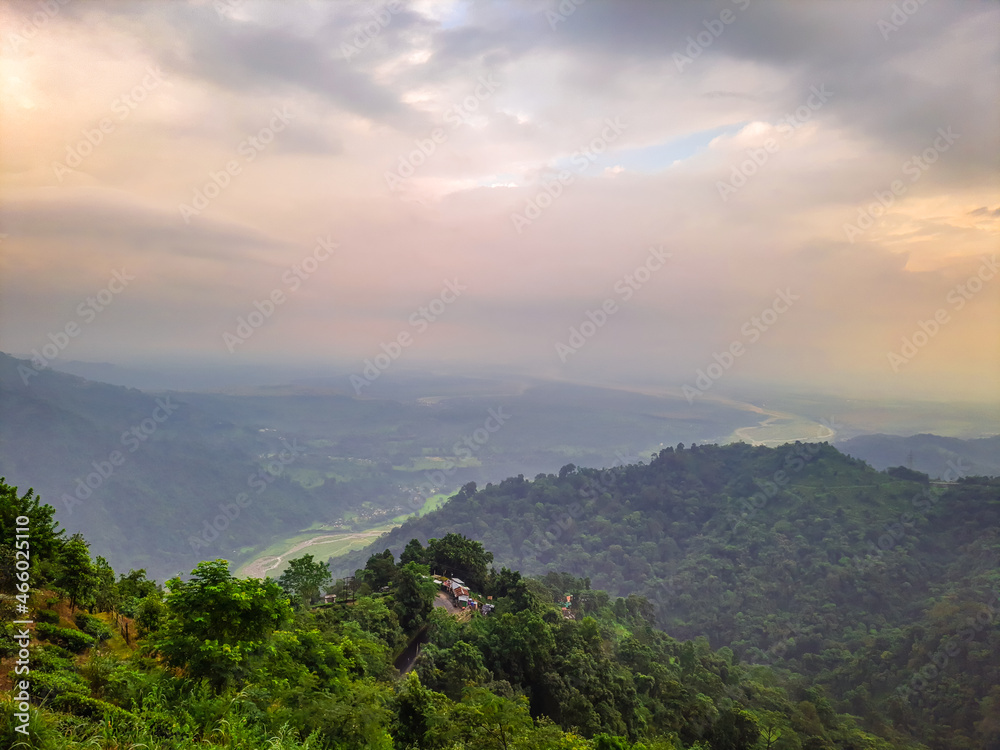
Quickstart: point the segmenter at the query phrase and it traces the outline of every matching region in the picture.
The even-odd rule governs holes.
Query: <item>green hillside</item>
[[[52,508],[0,481],[0,615],[0,674],[5,680],[0,717],[0,741],[6,747],[69,750],[89,748],[332,750],[339,748],[411,749],[711,750],[812,748],[921,749],[917,743],[879,739],[832,709],[821,689],[781,688],[771,669],[741,666],[729,648],[713,652],[705,640],[680,642],[652,627],[653,610],[642,597],[612,598],[581,580],[555,575],[531,581],[508,569],[487,568],[493,557],[476,542],[452,535],[426,548],[414,541],[399,562],[392,556],[374,555],[360,577],[360,588],[334,605],[312,606],[330,572],[306,556],[277,581],[234,578],[225,559],[198,564],[188,579],[172,578],[163,590],[137,570],[118,576],[102,557],[91,560],[87,542],[80,536],[67,537],[52,521]],[[429,574],[432,567],[463,567],[478,600],[496,606],[488,615],[455,612]],[[12,564],[18,550],[28,550],[22,576]],[[568,610],[559,609],[567,594],[574,601]]]
[[[939,748],[985,747],[985,737],[996,741],[1000,717],[1000,602],[1000,479],[964,478],[951,485],[931,485],[923,475],[905,471],[879,472],[827,445],[794,444],[775,449],[735,445],[665,449],[652,462],[600,471],[567,466],[557,475],[539,475],[531,482],[519,476],[479,490],[469,485],[438,511],[410,521],[371,547],[399,551],[410,537],[425,541],[453,531],[477,539],[494,552],[497,562],[533,575],[565,571],[614,596],[646,596],[655,608],[658,625],[675,638],[707,637],[713,648],[731,648],[743,662],[774,664],[791,684],[827,688],[836,709],[859,715],[873,731],[899,730]],[[343,570],[358,566],[365,557],[359,554],[332,562]]]

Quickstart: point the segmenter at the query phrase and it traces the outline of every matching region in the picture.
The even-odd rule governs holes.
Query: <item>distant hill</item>
[[[261,432],[212,417],[175,394],[154,395],[47,370],[24,377],[25,361],[0,354],[0,472],[11,484],[32,488],[57,509],[57,519],[69,532],[81,532],[117,569],[145,568],[158,579],[191,569],[198,560],[237,556],[241,547],[271,538],[276,531],[307,527],[330,501],[290,481],[278,459],[288,444],[278,432]]]
[[[634,458],[666,444],[726,434],[755,418],[742,410],[705,402],[697,404],[616,390],[555,384],[496,390],[494,382],[451,379],[412,381],[408,401],[345,395],[320,382],[289,386],[242,387],[237,393],[146,392],[50,370],[36,372],[29,362],[0,353],[0,474],[19,487],[32,487],[57,509],[57,518],[70,532],[82,532],[117,569],[144,567],[158,579],[189,569],[199,560],[224,557],[239,565],[274,542],[319,524],[345,531],[383,524],[423,506],[425,496],[454,489],[470,481],[496,481],[519,471],[552,471],[569,460],[592,464],[615,461],[615,454]],[[80,365],[78,370],[96,376],[153,376],[104,365]],[[299,448],[293,463],[282,465],[276,459],[287,454],[289,443]],[[503,414],[501,427],[490,414]]]
[[[905,466],[924,473],[934,478],[944,477],[947,472],[963,476],[1000,476],[1000,436],[966,440],[929,434],[919,434],[906,437],[893,435],[875,434],[854,437],[837,443],[837,448],[847,454],[863,460],[880,470],[895,466]]]
[[[947,489],[895,478],[827,445],[792,444],[775,449],[734,444],[662,451],[653,461],[603,471],[566,466],[557,475],[519,476],[478,490],[470,484],[442,507],[387,534],[365,552],[332,560],[341,575],[363,565],[367,555],[387,548],[398,554],[412,537],[424,542],[454,531],[480,541],[495,554],[495,564],[535,575],[565,571],[617,596],[644,595],[656,606],[658,624],[677,639],[708,636],[714,648],[729,647],[745,662],[778,662],[809,685],[823,685],[835,699],[835,709],[868,717],[873,732],[891,725],[937,748],[977,747],[977,727],[1000,719],[1000,702],[991,697],[1000,675],[1000,480],[963,480]]]

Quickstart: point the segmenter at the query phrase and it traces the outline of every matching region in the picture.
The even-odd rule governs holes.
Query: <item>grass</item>
[[[261,552],[254,554],[234,572],[236,576],[246,576],[246,568],[263,557],[283,557],[282,562],[266,573],[270,578],[277,578],[286,568],[289,560],[311,553],[316,560],[324,561],[331,557],[341,555],[369,544],[378,536],[393,529],[398,523],[390,522],[360,530],[346,530],[327,532],[316,529],[306,532],[301,532],[277,539]],[[297,545],[317,537],[326,535],[338,537],[311,545],[289,555],[289,551]]]
[[[324,472],[314,469],[304,468],[288,467],[285,470],[291,480],[297,483],[305,489],[310,489],[321,486],[327,478],[336,478],[332,473]]]
[[[411,461],[409,465],[401,466],[394,466],[393,468],[400,471],[406,471],[410,472],[439,470],[447,468],[465,468],[482,466],[482,462],[476,457],[463,458],[432,456],[425,457],[414,457]]]
[[[386,523],[358,530],[332,529],[328,526],[318,522],[311,525],[307,530],[283,537],[276,540],[259,552],[248,551],[249,559],[237,568],[235,575],[240,576],[246,575],[246,568],[252,563],[264,557],[283,557],[282,562],[266,574],[273,578],[280,576],[287,566],[288,560],[307,554],[312,554],[316,560],[324,561],[332,557],[342,555],[370,544],[377,536],[390,530],[415,515],[421,516],[443,506],[454,492],[438,493],[427,498],[421,508],[413,514],[403,514]],[[311,545],[287,557],[288,550],[303,542],[323,535],[337,535],[337,538]],[[354,513],[345,513],[345,521],[352,522],[357,518]],[[365,537],[347,538],[358,534],[365,534]]]
[[[422,516],[441,507],[457,490],[448,493],[441,493],[433,495],[427,498],[421,508],[413,514],[402,514],[397,516],[393,519],[393,523],[400,524],[414,516]]]
[[[429,497],[428,497],[419,512],[419,515],[424,515],[429,512],[437,509],[444,505],[453,493],[440,493]]]
[[[339,539],[312,545],[296,553],[293,557],[299,557],[306,554],[312,554],[315,560],[324,562],[330,558],[341,555],[354,550],[359,549],[372,543],[377,535],[352,539]],[[281,575],[287,567],[289,560],[284,558],[283,562],[267,573],[270,577],[275,578]],[[391,523],[385,527],[384,531],[388,531],[396,525]]]

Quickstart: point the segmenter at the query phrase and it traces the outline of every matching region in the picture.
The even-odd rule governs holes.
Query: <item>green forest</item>
[[[373,553],[338,604],[315,606],[320,592],[331,584],[327,565],[303,555],[277,581],[234,578],[226,560],[202,561],[187,578],[173,578],[160,587],[140,570],[117,574],[79,535],[67,536],[53,520],[53,508],[5,483],[0,484],[3,570],[3,711],[0,715],[0,740],[4,747],[57,748],[552,748],[639,749],[920,748],[919,743],[865,731],[856,718],[838,712],[822,687],[789,684],[770,667],[743,663],[731,648],[712,649],[706,639],[677,640],[656,627],[654,607],[642,596],[613,597],[566,573],[531,579],[493,563],[493,555],[479,543],[453,533],[425,544],[413,539],[401,554]],[[496,604],[488,617],[438,606],[443,596],[431,572],[461,573],[476,597]]]
[[[651,603],[658,627],[681,641],[705,637],[714,650],[730,649],[741,664],[771,665],[783,686],[823,690],[834,710],[858,716],[865,728],[880,735],[904,737],[948,750],[1000,747],[1000,479],[951,476],[941,483],[901,466],[880,472],[826,444],[796,444],[773,448],[734,444],[668,448],[643,463],[598,470],[564,466],[557,475],[519,476],[479,489],[469,484],[440,510],[408,522],[373,545],[400,553],[407,542],[457,533],[482,542],[500,564],[532,576],[566,573],[586,580],[600,601],[637,596]],[[347,569],[364,563],[364,555],[347,558]]]

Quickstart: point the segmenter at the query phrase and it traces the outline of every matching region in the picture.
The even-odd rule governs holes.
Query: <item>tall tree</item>
[[[395,609],[401,625],[405,631],[413,631],[424,623],[433,606],[433,602],[436,592],[436,586],[428,579],[429,573],[428,567],[411,562],[406,564],[399,569],[395,579],[393,593],[395,604]]]
[[[387,549],[380,553],[375,553],[370,556],[363,571],[359,572],[358,576],[374,591],[378,591],[389,585],[396,573],[395,559],[391,551]]]
[[[296,605],[304,605],[318,598],[322,587],[329,584],[332,580],[328,563],[315,561],[312,554],[308,554],[290,561],[288,567],[279,578],[277,583]]]
[[[71,607],[75,609],[79,604],[88,602],[93,596],[96,590],[97,580],[89,552],[89,545],[80,534],[74,534],[63,546],[59,556],[60,572],[55,583],[69,595]]]
[[[493,561],[493,554],[486,551],[481,543],[471,540],[460,534],[448,533],[445,537],[438,539],[430,539],[427,548],[427,560],[434,571],[461,578],[472,588],[482,592],[486,584],[489,566]]]
[[[94,609],[104,612],[117,612],[121,603],[121,597],[120,590],[115,578],[115,572],[104,557],[98,556],[94,562],[93,567],[95,590],[92,604]]]
[[[12,550],[16,549],[17,537],[17,528],[24,528],[25,524],[18,524],[17,519],[22,516],[28,519],[27,527],[30,540],[30,561],[31,579],[34,587],[49,580],[54,573],[54,568],[59,551],[65,542],[65,533],[54,519],[55,508],[42,502],[31,488],[19,497],[17,487],[7,485],[4,478],[0,476],[0,547],[8,547]],[[10,557],[15,557],[11,551]],[[3,553],[0,557],[7,557]]]
[[[403,564],[410,562],[415,562],[421,564],[427,564],[427,554],[425,549],[419,540],[415,538],[409,541],[400,555],[400,563]]]
[[[193,571],[191,580],[186,582],[177,577],[168,581],[167,614],[164,624],[153,636],[153,646],[170,665],[185,668],[191,677],[208,678],[217,689],[248,674],[251,659],[262,651],[272,633],[291,618],[290,605],[276,582],[256,579],[239,579],[230,574],[227,560],[201,562]]]

